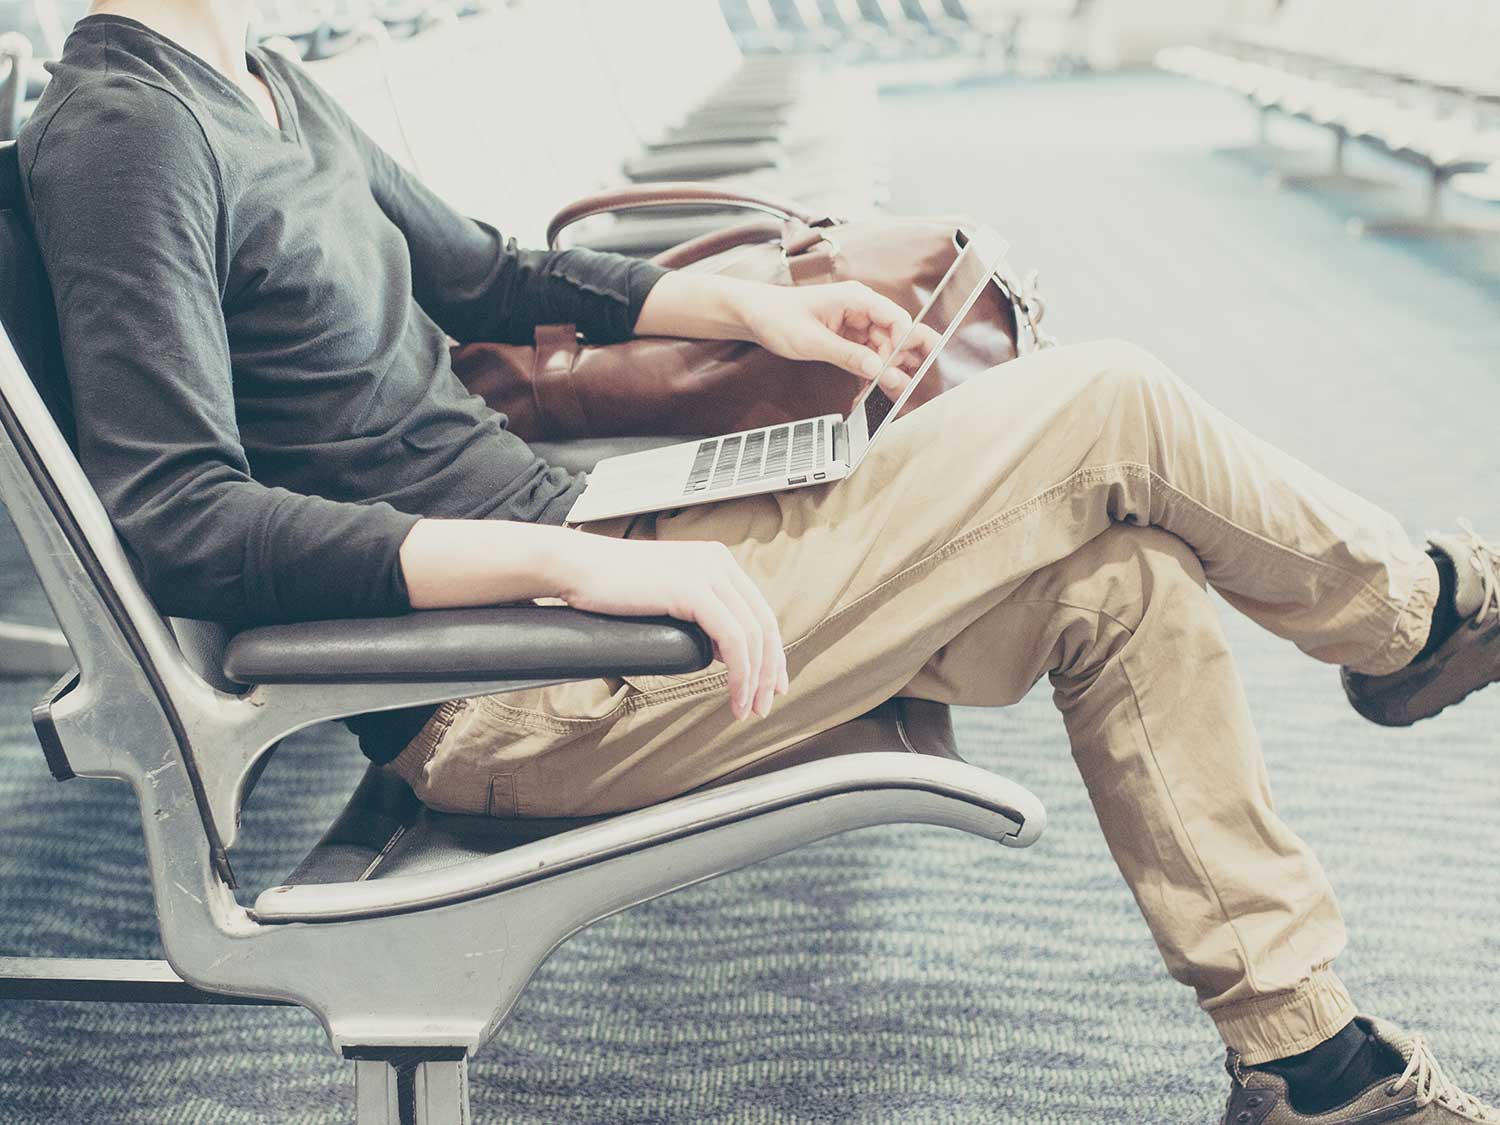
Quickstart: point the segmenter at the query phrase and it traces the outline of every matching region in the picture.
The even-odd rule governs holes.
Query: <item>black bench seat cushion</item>
[[[370,767],[334,825],[280,885],[291,886],[350,882],[429,870],[501,852],[604,820],[609,817],[551,818],[498,818],[440,813],[425,809],[402,779],[379,767]],[[898,697],[838,726],[808,737],[702,787],[712,788],[802,764],[865,752],[900,752],[962,760],[956,750],[948,706],[939,703]]]

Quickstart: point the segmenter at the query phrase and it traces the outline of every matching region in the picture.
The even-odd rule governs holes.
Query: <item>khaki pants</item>
[[[786,638],[791,687],[766,720],[733,721],[720,664],[690,675],[595,680],[446,704],[393,765],[434,808],[495,815],[552,816],[632,809],[687,791],[899,694],[973,706],[1011,705],[1047,673],[1104,834],[1175,978],[1192,986],[1227,1042],[1253,1064],[1301,1051],[1327,1038],[1356,1012],[1330,964],[1346,942],[1335,898],[1315,857],[1274,813],[1259,743],[1206,581],[1238,609],[1316,658],[1376,674],[1401,668],[1424,642],[1437,588],[1436,569],[1391,517],[1249,434],[1214,410],[1148,354],[1126,343],[1106,342],[1044,351],[961,386],[896,423],[853,477],[838,484],[593,526],[603,534],[724,541],[767,595]]]

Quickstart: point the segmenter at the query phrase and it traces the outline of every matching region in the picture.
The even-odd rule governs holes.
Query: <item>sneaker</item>
[[[1221,1125],[1372,1125],[1377,1122],[1402,1122],[1411,1125],[1500,1125],[1500,1112],[1459,1089],[1441,1070],[1422,1037],[1410,1035],[1383,1021],[1359,1017],[1359,1022],[1383,1044],[1407,1062],[1401,1076],[1382,1079],[1345,1104],[1316,1115],[1299,1114],[1291,1104],[1285,1079],[1268,1071],[1242,1065],[1231,1050],[1226,1065],[1234,1082]]]
[[[1455,603],[1463,624],[1433,652],[1390,675],[1370,676],[1342,669],[1342,680],[1347,697],[1357,712],[1380,726],[1405,726],[1432,716],[1500,678],[1500,549],[1482,539],[1467,521],[1459,521],[1463,535],[1433,536],[1430,543],[1453,559],[1457,576]]]

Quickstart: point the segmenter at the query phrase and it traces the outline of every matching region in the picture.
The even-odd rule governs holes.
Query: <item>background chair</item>
[[[0,675],[60,674],[72,665],[72,658],[62,634],[55,629],[0,621]],[[14,138],[22,121],[27,99],[28,64],[32,55],[32,45],[25,36],[13,32],[0,35],[0,142]]]
[[[489,220],[524,243],[540,246],[548,216],[573,199],[623,184],[687,178],[786,194],[834,214],[860,213],[872,209],[884,182],[872,87],[778,59],[751,60],[739,51],[718,11],[695,0],[653,0],[625,7],[574,0],[548,0],[433,24],[397,44],[367,32],[337,57],[308,61],[309,73],[349,107],[362,126],[464,212]],[[574,233],[582,245],[646,255],[738,220],[722,211],[701,208],[647,218],[601,219]],[[516,113],[542,89],[556,86],[550,75],[559,51],[569,56],[567,92],[550,100],[545,114]],[[690,36],[698,48],[688,54],[676,46]]]
[[[1500,30],[1500,8],[1471,0],[1404,0],[1373,7],[1350,0],[1286,0],[1270,20],[1229,31],[1207,44],[1167,48],[1156,56],[1165,69],[1236,91],[1257,107],[1263,144],[1271,116],[1293,117],[1328,130],[1333,137],[1333,162],[1327,174],[1310,179],[1334,186],[1359,186],[1362,182],[1346,174],[1345,155],[1351,141],[1421,168],[1428,180],[1425,204],[1421,217],[1351,221],[1351,230],[1404,234],[1468,234],[1474,227],[1445,220],[1443,208],[1448,186],[1455,181],[1471,184],[1500,161],[1500,61],[1492,47]]]
[[[241,903],[231,862],[244,799],[283,736],[313,723],[352,714],[602,675],[687,673],[708,663],[707,639],[695,628],[669,620],[611,619],[564,608],[516,607],[417,613],[394,619],[302,623],[251,629],[231,638],[213,624],[164,619],[152,606],[69,446],[70,414],[55,318],[22,203],[15,145],[0,146],[0,395],[0,492],[79,664],[34,709],[35,728],[54,776],[124,779],[137,796],[166,963],[12,960],[0,962],[0,995],[18,998],[299,1004],[316,1013],[337,1052],[355,1063],[359,1122],[467,1122],[467,1058],[495,1035],[537,967],[566,936],[617,910],[848,829],[903,820],[948,825],[1021,848],[1035,841],[1046,822],[1040,802],[1021,786],[955,760],[946,709],[900,700],[769,755],[758,766],[652,808],[584,821],[511,821],[430,813],[393,776],[372,768],[320,844],[282,881]]]

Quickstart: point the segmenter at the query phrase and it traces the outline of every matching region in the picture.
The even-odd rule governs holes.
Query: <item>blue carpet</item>
[[[476,1119],[524,1122],[1068,1122],[1197,1123],[1215,1120],[1225,1091],[1217,1037],[1186,991],[1169,980],[1109,857],[1044,691],[1006,712],[961,712],[960,743],[971,760],[1027,782],[1047,801],[1053,826],[1035,850],[1013,854],[953,833],[907,827],[860,832],[636,909],[577,936],[545,966],[503,1034],[472,1067]],[[1015,261],[1041,267],[1054,330],[1068,340],[1124,334],[1157,351],[1219,405],[1308,462],[1390,507],[1416,534],[1462,513],[1498,529],[1500,283],[1484,248],[1346,238],[1348,215],[1409,207],[1415,187],[1405,169],[1370,163],[1393,191],[1356,197],[1264,188],[1265,161],[1243,154],[1251,119],[1235,99],[1156,75],[999,84],[888,100],[899,155],[893,201],[907,213],[966,211],[992,221],[1013,239]],[[1342,896],[1352,940],[1341,969],[1367,1008],[1420,1027],[1476,1093],[1500,1097],[1494,1062],[1500,1038],[1500,770],[1495,769],[1500,692],[1405,733],[1373,729],[1346,709],[1334,675],[1226,611],[1285,816],[1317,848]],[[0,1003],[0,1118],[7,1122],[338,1122],[351,1118],[351,1083],[311,1017],[301,1011]],[[48,781],[25,712],[45,684],[0,683],[0,953],[147,956],[157,951],[135,808],[122,786]],[[350,740],[328,728],[289,741],[253,797],[239,869],[252,888],[276,880],[317,836],[361,770]],[[0,615],[45,621],[47,613],[7,534],[0,569]],[[1288,126],[1278,134],[1300,147],[1320,139]]]

